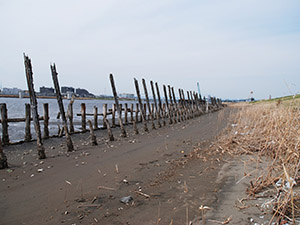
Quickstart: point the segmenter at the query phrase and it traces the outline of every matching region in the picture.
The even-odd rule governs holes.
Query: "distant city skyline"
[[[150,80],[159,83],[160,87],[164,84],[187,90],[197,91],[197,82],[200,82],[201,92],[205,97],[209,94],[224,99],[228,98],[233,99],[247,98],[252,90],[254,98],[259,99],[299,93],[300,89],[300,0],[244,0],[205,0],[201,1],[191,0],[184,1],[174,0],[153,1],[137,0],[120,1],[88,0],[84,1],[70,0],[60,1],[56,0],[48,1],[31,0],[27,1],[16,0],[14,1],[1,1],[0,6],[1,41],[0,62],[0,81],[4,87],[18,87],[26,90],[23,56],[24,51],[32,59],[35,87],[52,86],[50,63],[55,61],[61,86],[70,84],[77,87],[83,87],[95,94],[111,94],[109,74],[114,73],[118,93],[135,93],[133,79],[137,78],[141,85],[141,79],[145,78],[149,87]]]

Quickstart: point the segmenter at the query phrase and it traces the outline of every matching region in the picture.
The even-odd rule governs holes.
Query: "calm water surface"
[[[75,130],[80,130],[81,124],[81,117],[75,114],[80,113],[81,107],[81,103],[86,103],[86,113],[93,113],[94,106],[98,107],[98,113],[102,113],[103,104],[107,103],[109,108],[111,108],[115,101],[111,100],[78,100],[76,99],[73,104],[74,122]],[[60,124],[60,120],[56,119],[57,114],[59,110],[58,105],[56,99],[38,99],[38,110],[39,116],[43,116],[43,103],[49,103],[49,118],[50,116],[49,125],[49,129],[50,135],[57,134],[58,130],[58,124]],[[6,103],[8,111],[8,118],[25,118],[25,104],[30,102],[29,98],[0,98],[0,103]],[[19,122],[17,123],[9,123],[9,133],[10,141],[13,142],[19,141],[24,139],[25,131],[25,122]],[[63,103],[66,112],[70,100],[65,100],[64,98]],[[33,138],[36,138],[33,125],[33,122],[31,122],[31,130]],[[133,101],[120,101],[120,104],[128,103],[129,108],[131,103],[136,103]],[[43,121],[40,121],[41,130],[43,134]],[[93,117],[87,115],[87,119],[92,119]],[[2,135],[2,127],[0,124],[0,131]],[[99,125],[103,122],[99,118]]]

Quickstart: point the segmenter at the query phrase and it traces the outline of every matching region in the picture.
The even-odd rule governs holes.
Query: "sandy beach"
[[[199,117],[179,123],[163,127],[145,134],[139,126],[140,134],[135,136],[131,126],[127,126],[128,138],[119,138],[120,133],[117,128],[113,130],[116,141],[108,142],[106,130],[97,131],[96,134],[99,145],[94,147],[89,144],[89,133],[72,135],[76,148],[74,152],[66,153],[65,138],[53,138],[45,141],[47,159],[39,160],[35,151],[36,147],[34,142],[6,147],[5,151],[9,160],[10,169],[0,171],[1,177],[0,194],[0,224],[105,224],[187,224],[201,224],[202,216],[199,207],[208,205],[211,209],[206,216],[207,224],[215,224],[214,220],[223,221],[234,214],[238,213],[234,205],[238,195],[244,195],[246,178],[239,186],[233,185],[239,190],[231,191],[231,185],[243,176],[242,164],[236,163],[234,159],[209,152],[208,147],[230,122],[230,115],[235,113],[236,109],[228,107],[219,111],[203,115]],[[233,216],[232,222],[248,224],[250,214],[241,213],[241,215]],[[120,201],[124,196],[130,200],[127,204]],[[249,212],[254,215],[258,212]],[[197,158],[193,153],[197,152]]]

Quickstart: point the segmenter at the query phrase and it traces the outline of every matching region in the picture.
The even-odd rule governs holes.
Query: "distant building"
[[[22,90],[17,88],[3,88],[1,94],[6,95],[19,95],[19,92],[22,92]]]
[[[67,94],[68,92],[71,93],[75,93],[75,89],[73,87],[69,87],[63,86],[61,88],[61,93],[63,94]]]
[[[122,98],[134,99],[135,98],[134,94],[128,93],[119,93],[119,97]]]
[[[54,94],[54,88],[50,87],[47,87],[43,86],[41,87],[40,88],[40,94],[46,96],[53,96]]]
[[[90,93],[85,89],[77,88],[76,90],[76,94],[80,97],[94,97],[96,96]]]

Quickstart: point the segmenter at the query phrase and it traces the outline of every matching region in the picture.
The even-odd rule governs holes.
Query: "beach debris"
[[[103,186],[98,186],[98,189],[103,189],[107,190],[116,191],[116,189],[114,188]]]
[[[99,207],[102,205],[100,204],[80,204],[82,205],[78,205],[77,208],[88,207]]]
[[[11,169],[7,169],[8,174],[9,173],[12,173],[14,171]]]
[[[128,180],[127,179],[123,179],[123,183],[128,184],[129,184]]]
[[[123,197],[120,199],[120,203],[121,202],[125,204],[131,203],[130,202],[134,199],[130,196],[125,196],[127,197]]]
[[[34,177],[34,174],[31,174],[30,177]]]
[[[73,185],[72,184],[71,182],[66,180],[65,182],[69,185]]]
[[[146,198],[150,198],[150,195],[144,193],[140,191],[136,191],[134,192]]]
[[[43,168],[39,168],[38,170],[37,168],[37,172],[41,173],[42,172],[45,170]]]
[[[116,173],[120,173],[119,172],[118,164],[115,164],[115,167]]]

